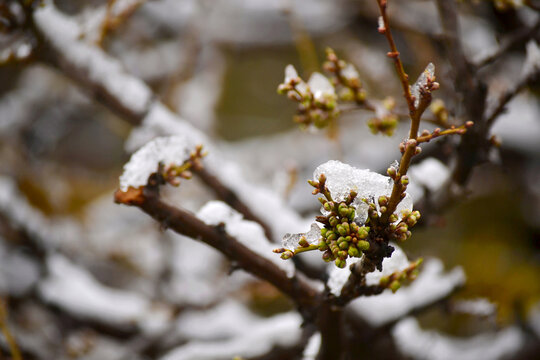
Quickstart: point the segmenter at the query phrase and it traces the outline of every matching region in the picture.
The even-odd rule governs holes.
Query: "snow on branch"
[[[133,112],[140,116],[145,113],[153,97],[152,92],[144,82],[128,74],[123,68],[120,62],[105,54],[100,48],[85,43],[79,39],[83,34],[83,30],[75,19],[69,17],[58,11],[52,1],[48,1],[34,12],[34,20],[38,30],[42,32],[46,40],[53,48],[58,56],[68,63],[67,67],[73,72],[85,74],[76,74],[75,77],[83,76],[91,83],[99,87],[103,87],[105,92],[125,110]]]
[[[272,253],[273,245],[266,239],[262,227],[258,224],[252,221],[244,220],[241,214],[236,211],[223,202],[219,201],[210,201],[198,211],[197,216],[207,224],[215,226],[221,224],[225,225],[225,231],[236,239],[245,246],[262,257],[270,261],[287,273],[287,277],[293,277],[295,273],[294,263],[282,261]]]

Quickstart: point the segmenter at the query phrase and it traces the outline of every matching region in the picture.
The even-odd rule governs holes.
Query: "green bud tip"
[[[389,287],[392,291],[394,294],[401,286],[401,285],[399,281],[396,280],[392,282]]]
[[[295,254],[292,251],[289,250],[285,251],[285,252],[281,254],[281,258],[285,260],[289,259]]]
[[[369,242],[364,240],[360,240],[356,245],[359,250],[364,251],[369,249],[370,247],[370,246]]]

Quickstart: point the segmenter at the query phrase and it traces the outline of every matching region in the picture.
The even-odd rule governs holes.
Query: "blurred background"
[[[212,307],[225,297],[233,299],[264,318],[291,310],[291,303],[270,286],[236,271],[227,281],[227,264],[215,250],[162,229],[139,211],[112,203],[124,163],[130,158],[124,144],[135,124],[112,110],[93,87],[77,80],[47,47],[47,39],[18,1],[0,1],[0,294],[9,313],[0,315],[2,324],[8,324],[27,359],[89,358],[94,359],[156,358],[172,347],[202,336],[180,327],[165,339],[143,342],[136,339],[163,327],[168,319],[177,319],[189,310]],[[331,46],[341,58],[356,65],[369,98],[394,97],[401,108],[405,106],[391,60],[386,57],[387,42],[377,31],[378,8],[375,1],[359,0],[200,1],[192,0],[56,0],[56,9],[80,26],[79,41],[96,47],[117,60],[126,72],[143,81],[166,107],[205,133],[216,143],[215,150],[239,164],[246,179],[266,188],[307,219],[318,211],[319,204],[306,183],[316,166],[332,158],[382,173],[399,155],[398,144],[406,135],[408,124],[401,124],[393,137],[371,134],[365,122],[374,115],[362,110],[348,112],[339,117],[339,136],[331,140],[324,131],[301,131],[292,120],[296,105],[275,92],[287,64],[293,64],[303,79],[321,68],[325,48]],[[414,230],[412,239],[402,246],[410,258],[439,257],[447,270],[462,266],[467,281],[441,306],[431,308],[417,316],[420,326],[460,340],[511,326],[521,326],[538,339],[540,332],[540,90],[538,82],[516,96],[491,130],[502,145],[491,150],[489,161],[476,167],[464,197]],[[444,99],[452,114],[459,114],[461,106],[454,93],[451,69],[440,44],[441,30],[434,1],[393,0],[388,14],[407,71],[413,80],[433,61],[441,88],[435,96]],[[495,52],[504,36],[537,23],[539,15],[532,4],[481,0],[460,2],[460,26],[465,53],[472,62]],[[105,304],[101,315],[71,305],[68,294],[86,289],[65,288],[67,273],[76,284],[86,284],[88,276],[104,285],[130,294],[136,320],[109,315]],[[479,73],[489,85],[491,99],[513,86],[522,69],[526,52],[522,43]],[[166,192],[171,200],[194,212],[213,196],[196,178]],[[446,163],[449,148],[458,139],[447,139],[427,145],[423,152]],[[472,314],[458,304],[480,298],[491,304],[482,315]],[[2,353],[10,354],[4,333],[1,343]],[[530,36],[538,41],[539,31]]]

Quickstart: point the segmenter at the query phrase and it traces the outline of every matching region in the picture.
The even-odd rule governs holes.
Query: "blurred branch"
[[[89,92],[89,95],[126,121],[134,125],[138,125],[142,123],[152,106],[159,104],[150,88],[139,79],[126,72],[118,61],[111,57],[98,47],[84,42],[76,38],[76,34],[58,34],[57,31],[63,27],[73,26],[70,19],[58,13],[52,4],[48,3],[45,7],[50,8],[37,11],[35,16],[39,16],[41,21],[36,21],[36,30],[40,35],[41,39],[42,55],[41,60],[60,71],[73,80],[85,91]],[[229,188],[207,169],[198,174],[206,185],[210,186],[215,193],[232,207],[241,213],[248,219],[258,222],[265,230],[266,235],[271,239],[270,227],[251,211],[249,207]],[[133,95],[135,87],[140,100]],[[118,83],[111,87],[111,79]],[[177,118],[179,123],[187,123],[183,120]],[[49,11],[40,15],[38,11]],[[130,89],[126,96],[125,89]]]
[[[521,28],[517,30],[511,34],[507,35],[501,42],[499,48],[492,54],[487,56],[483,59],[477,62],[475,65],[476,68],[480,68],[488,65],[494,62],[499,59],[505,55],[510,51],[515,48],[524,44],[537,33],[540,28],[540,19],[531,27],[527,27]]]

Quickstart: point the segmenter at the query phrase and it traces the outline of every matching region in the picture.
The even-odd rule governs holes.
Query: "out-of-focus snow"
[[[415,309],[431,303],[446,296],[465,282],[465,274],[461,268],[457,267],[445,273],[442,262],[438,259],[428,259],[422,265],[419,276],[410,285],[400,288],[396,293],[386,290],[381,294],[376,296],[359,298],[355,300],[350,304],[351,308],[359,314],[373,326],[380,326],[398,319],[402,316]]]
[[[242,215],[221,201],[211,201],[201,208],[197,215],[202,220],[209,225],[217,225],[221,223],[225,225],[226,232],[254,252],[272,262],[288,274],[289,277],[294,276],[295,270],[293,262],[289,261],[283,261],[271,251],[276,247],[265,237],[262,227],[258,224],[252,221],[248,221],[243,219]]]
[[[510,327],[491,333],[482,334],[466,338],[459,338],[448,336],[432,330],[425,330],[421,329],[417,321],[413,318],[405,318],[396,324],[392,332],[393,337],[399,349],[406,355],[419,360],[451,360],[455,359],[466,360],[475,360],[479,359],[488,360],[495,360],[504,358],[509,355],[513,354],[521,348],[525,341],[523,333],[516,327]]]
[[[221,338],[206,341],[202,340],[189,341],[186,345],[179,346],[160,358],[160,360],[229,360],[237,355],[247,358],[260,356],[270,351],[274,346],[292,346],[300,340],[302,317],[297,313],[286,313],[266,318],[257,318],[246,314],[245,311],[231,305],[222,305],[225,307],[212,310],[204,314],[193,314],[187,316],[188,321],[194,328],[187,330],[183,327],[184,331],[189,331],[191,335],[199,335],[209,333],[227,335],[225,339]],[[213,333],[214,321],[218,330]],[[230,313],[224,311],[228,309]],[[239,315],[238,319],[235,315]]]
[[[319,352],[321,343],[321,336],[320,332],[316,332],[310,337],[302,355],[302,360],[315,360]]]
[[[418,164],[411,166],[408,172],[408,175],[410,179],[410,183],[407,189],[408,192],[412,197],[414,201],[420,200],[424,194],[424,187],[433,193],[440,189],[450,176],[450,172],[447,166],[435,158],[427,158]]]
[[[486,317],[490,316],[495,315],[497,309],[497,305],[485,298],[476,298],[478,299],[464,300],[460,300],[455,303],[453,307],[455,311],[472,315],[482,317]]]
[[[96,320],[108,324],[124,326],[137,325],[146,331],[153,333],[164,329],[171,315],[168,309],[155,306],[147,299],[138,294],[106,287],[95,280],[90,273],[81,268],[76,266],[66,258],[60,255],[52,255],[47,260],[48,277],[39,284],[39,291],[42,297],[48,302],[54,304],[79,317]]]
[[[0,265],[0,295],[3,296],[7,295],[12,296],[20,296],[25,294],[32,289],[39,279],[40,271],[38,264],[34,262],[31,258],[24,254],[9,249],[5,244],[5,240],[0,236]]]
[[[184,136],[177,135],[168,137],[159,137],[149,142],[131,156],[129,162],[124,165],[124,171],[120,178],[120,189],[125,192],[129,187],[136,188],[147,185],[149,176],[157,171],[159,163],[163,164],[166,168],[170,166],[180,166],[189,159],[191,152],[195,148],[190,139]]]
[[[516,96],[507,106],[507,111],[498,117],[493,126],[491,132],[500,138],[504,147],[508,146],[533,155],[540,152],[540,123],[538,120],[540,117],[540,105],[535,95],[524,93]]]
[[[532,74],[540,72],[540,48],[535,40],[530,40],[526,46],[526,57],[525,62],[522,69],[522,78],[528,77]]]

